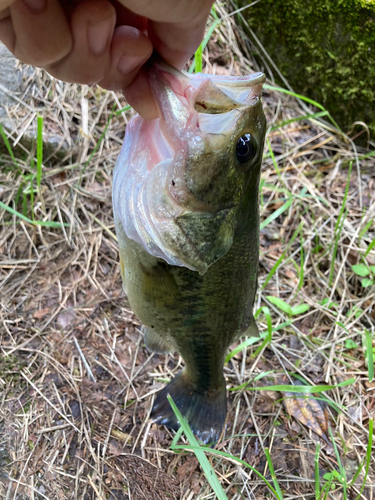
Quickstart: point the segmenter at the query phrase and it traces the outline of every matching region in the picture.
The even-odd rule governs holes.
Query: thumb
[[[17,0],[0,0],[0,21],[4,19],[10,15],[9,11],[7,9]]]
[[[16,1],[14,0],[0,0],[0,12],[1,12],[7,8]]]
[[[212,5],[212,0],[202,0],[202,5],[194,18],[187,21],[175,22],[164,22],[148,21],[148,35],[156,51],[167,61],[172,65],[181,69],[198,47],[203,39],[208,16]],[[187,8],[189,4],[187,1]]]

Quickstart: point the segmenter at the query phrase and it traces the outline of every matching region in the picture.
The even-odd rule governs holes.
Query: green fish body
[[[246,77],[226,78],[208,75],[188,75],[156,61],[150,69],[154,97],[159,106],[161,118],[147,122],[136,116],[128,125],[124,145],[114,171],[113,198],[116,229],[119,242],[122,278],[131,307],[143,325],[146,346],[154,352],[163,353],[178,350],[186,366],[157,396],[151,416],[159,423],[176,429],[178,424],[167,399],[169,393],[196,435],[205,443],[217,442],[224,427],[226,416],[226,391],[223,367],[228,347],[242,334],[259,335],[252,313],[257,284],[259,228],[258,191],[266,123],[260,99],[264,75],[257,74]]]

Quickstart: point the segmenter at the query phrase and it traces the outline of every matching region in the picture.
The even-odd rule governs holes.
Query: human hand
[[[205,25],[213,0],[0,0],[0,39],[17,58],[26,63],[45,68],[51,75],[64,81],[87,84],[96,83],[109,90],[122,90],[129,103],[145,118],[155,118],[158,112],[150,91],[147,73],[143,67],[154,49],[172,65],[181,68],[198,46],[203,37]]]

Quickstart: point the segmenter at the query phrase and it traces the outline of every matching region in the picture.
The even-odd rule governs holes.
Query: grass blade
[[[293,199],[291,196],[283,205],[274,212],[264,221],[260,224],[260,230],[264,229],[266,226],[272,222],[278,217],[292,205]]]
[[[3,128],[2,124],[0,122],[0,134],[3,140],[7,150],[15,166],[18,168],[18,165],[11,146]]]
[[[203,72],[202,71],[202,52],[203,54],[202,43],[198,48],[195,53],[194,59],[195,63],[195,73]]]
[[[39,196],[41,194],[40,190],[41,186],[42,172],[43,150],[43,117],[38,115],[37,120],[37,184]]]
[[[114,116],[118,116],[123,113],[131,109],[131,107],[132,106],[128,105],[123,108],[115,112]]]
[[[178,445],[173,448],[175,449],[179,449],[196,451],[201,450],[211,454],[224,457],[234,461],[248,468],[254,472],[268,487],[272,493],[273,493],[277,500],[283,500],[282,496],[280,497],[277,492],[272,486],[270,482],[256,469],[246,462],[228,453],[218,450],[213,449],[203,446]]]
[[[362,238],[367,232],[372,225],[374,220],[370,219],[365,226],[360,232],[359,234],[359,238]]]
[[[264,89],[271,90],[287,94],[295,97],[315,106],[325,112],[331,121],[338,131],[342,132],[340,128],[336,122],[332,117],[328,111],[319,103],[309,98],[304,96],[288,90],[281,87],[277,87],[269,85],[270,84],[265,84],[263,87]]]
[[[368,247],[366,251],[365,256],[367,256],[371,250],[375,247],[375,238],[374,238]]]
[[[219,500],[228,500],[226,495],[218,479],[216,474],[206,456],[205,453],[199,445],[190,428],[185,418],[181,414],[170,395],[168,395],[168,400],[189,442],[192,446],[195,454],[209,483],[216,495]],[[180,448],[175,445],[173,449]]]
[[[260,337],[250,337],[230,351],[226,357],[225,360],[225,364],[237,354],[247,347],[248,347],[258,342],[267,335],[269,335],[265,332],[261,332]]]
[[[339,465],[340,475],[341,475],[341,479],[340,481],[343,487],[343,494],[344,500],[347,500],[347,490],[346,473],[345,469],[342,465],[339,452],[337,448],[336,441],[335,443],[334,437],[330,428],[328,429],[330,434],[338,465]]]
[[[304,245],[303,231],[301,226],[300,241],[300,264],[299,281],[297,291],[298,292],[300,291],[303,285],[304,279],[304,249],[303,245]]]
[[[284,251],[270,271],[261,289],[263,290],[266,286],[272,277],[275,273],[282,262],[286,253],[289,249],[293,243],[294,241],[302,230],[303,225],[303,221],[301,221],[301,222],[295,231],[288,243]]]
[[[365,335],[364,339],[365,347],[365,356],[368,369],[369,382],[372,382],[374,379],[374,366],[373,345],[373,336],[369,330],[365,329]]]
[[[269,152],[270,155],[276,172],[279,178],[281,183],[285,185],[280,173],[276,159],[274,155],[272,147],[268,137],[266,137],[266,141]]]
[[[203,54],[203,51],[207,45],[216,27],[222,22],[220,19],[216,19],[208,29],[206,34],[200,46]],[[196,68],[196,62],[195,57],[188,71],[190,73],[196,72],[196,73],[200,71]],[[213,8],[210,13],[213,14]],[[215,17],[216,13],[214,16]]]
[[[316,113],[310,114],[308,114],[294,118],[286,120],[275,126],[271,127],[271,131],[274,131],[279,129],[286,125],[299,121],[313,119],[313,118],[317,118],[328,115],[328,111],[321,111]]]
[[[267,461],[269,467],[272,480],[278,495],[280,499],[283,499],[283,495],[280,487],[276,477],[271,457],[268,447],[264,449]]]
[[[272,296],[266,296],[267,300],[277,307],[286,314],[290,316],[292,315],[292,307],[282,299],[278,297]]]
[[[341,233],[343,226],[347,213],[347,211],[345,210],[349,187],[352,168],[352,162],[350,162],[346,186],[342,204],[335,228],[334,245],[334,249],[332,254],[330,274],[329,277],[329,286],[331,286],[333,278],[334,270],[334,266],[337,253],[338,245]]]
[[[257,391],[270,391],[289,392],[300,393],[305,394],[318,393],[324,392],[339,387],[343,387],[354,384],[356,379],[354,377],[335,385],[319,385],[315,386],[307,385],[303,386],[297,385],[286,385],[282,384],[278,385],[263,386],[257,387],[248,387],[248,390]],[[237,386],[239,387],[232,388],[231,391],[239,390],[243,386]]]
[[[366,458],[365,475],[363,481],[360,492],[356,498],[356,500],[359,500],[365,487],[371,461],[372,457],[372,453],[373,431],[373,426],[374,420],[370,418],[369,423],[369,439],[366,454]],[[357,474],[353,479],[351,485],[355,480],[357,476]]]
[[[260,309],[264,312],[266,318],[267,324],[267,335],[263,342],[262,343],[256,350],[253,354],[252,357],[253,358],[257,357],[259,353],[263,350],[266,345],[272,341],[272,331],[273,333],[272,324],[272,320],[269,308],[265,306]]]
[[[62,226],[63,225],[59,222],[51,221],[42,221],[32,220],[30,219],[26,216],[17,211],[11,207],[0,201],[0,207],[4,209],[13,215],[30,224],[54,228],[61,228]],[[68,223],[63,223],[64,227],[68,227],[71,225]]]

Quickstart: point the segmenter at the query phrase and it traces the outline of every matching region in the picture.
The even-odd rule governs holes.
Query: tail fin
[[[201,391],[187,380],[182,371],[161,391],[158,394],[154,404],[151,416],[159,425],[164,425],[170,428],[177,430],[179,425],[172,409],[167,399],[169,393],[182,414],[187,420],[193,432],[204,444],[215,443],[219,440],[221,434],[225,423],[227,409],[226,406],[226,390],[224,377],[221,387],[215,390],[209,390]]]

